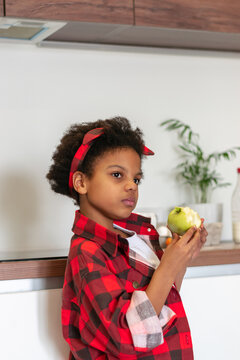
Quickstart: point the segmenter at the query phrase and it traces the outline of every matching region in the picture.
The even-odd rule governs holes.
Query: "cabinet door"
[[[0,17],[3,16],[4,16],[4,12],[3,1],[5,0],[0,0]]]
[[[149,26],[180,29],[190,29],[211,31],[233,33],[240,33],[240,0],[167,0],[135,0],[135,21],[136,25],[145,26]]]
[[[120,1],[110,0],[91,0],[87,1],[81,0],[73,0],[69,1],[63,0],[6,0],[6,16],[13,17],[19,17],[35,19],[61,20],[70,21],[101,22],[106,23],[133,24],[133,0],[124,0]]]

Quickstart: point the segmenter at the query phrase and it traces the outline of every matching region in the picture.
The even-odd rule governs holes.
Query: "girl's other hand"
[[[201,223],[202,221],[200,228],[200,240],[199,245],[196,250],[194,254],[193,255],[192,260],[196,258],[199,254],[201,249],[205,243],[206,242],[208,233],[206,229],[203,224],[204,220],[205,219],[201,218]]]
[[[161,260],[160,266],[162,269],[165,268],[169,275],[172,276],[174,282],[177,274],[182,273],[191,262],[194,257],[196,257],[205,241],[206,236],[204,236],[205,232],[205,228],[201,225],[201,227],[197,229],[195,226],[190,228],[182,237],[173,232],[172,241],[165,250]]]

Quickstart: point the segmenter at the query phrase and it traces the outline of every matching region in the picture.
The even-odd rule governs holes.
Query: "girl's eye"
[[[119,172],[115,172],[111,174],[113,175],[112,176],[116,178],[121,178],[121,174]]]
[[[137,178],[134,179],[135,184],[139,185],[141,183],[141,179]]]

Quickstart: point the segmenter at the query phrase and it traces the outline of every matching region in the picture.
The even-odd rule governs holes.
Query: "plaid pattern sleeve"
[[[163,330],[170,327],[176,318],[176,315],[168,306],[164,305],[161,312],[159,316],[156,313],[145,291],[135,291],[132,295],[131,302],[126,314],[127,321],[132,335],[134,345],[138,350],[149,348],[149,349],[154,348],[160,345],[164,342]]]

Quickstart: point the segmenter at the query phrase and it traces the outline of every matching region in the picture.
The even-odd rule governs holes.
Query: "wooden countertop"
[[[37,278],[60,277],[64,276],[64,273],[66,265],[67,257],[54,257],[50,258],[34,259],[4,260],[0,262],[0,280],[26,279]],[[232,264],[240,263],[240,244],[236,244],[232,242],[228,241],[226,242],[221,242],[220,245],[204,247],[199,254],[190,267]]]

